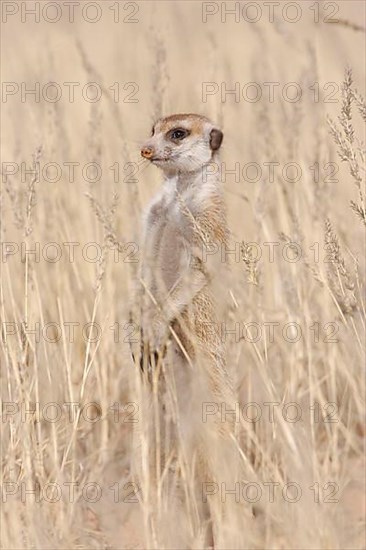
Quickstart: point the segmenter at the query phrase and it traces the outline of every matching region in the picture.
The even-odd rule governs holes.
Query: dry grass
[[[262,167],[262,176],[253,184],[228,174],[224,186],[235,254],[230,256],[230,275],[222,282],[221,297],[226,309],[228,367],[235,383],[238,404],[256,403],[263,416],[256,423],[239,414],[234,437],[224,444],[201,418],[205,394],[196,392],[191,425],[208,434],[206,452],[214,464],[217,493],[207,496],[217,548],[333,548],[364,548],[364,442],[365,274],[364,241],[365,206],[363,53],[364,33],[359,27],[361,2],[340,2],[341,24],[313,24],[308,16],[295,25],[262,21],[255,25],[213,22],[201,24],[201,3],[143,3],[138,25],[114,25],[106,15],[99,24],[74,23],[29,25],[12,22],[4,25],[3,81],[31,82],[99,82],[104,92],[101,102],[88,103],[76,92],[76,102],[21,102],[18,95],[3,103],[2,162],[24,163],[33,173],[9,175],[2,185],[2,243],[14,243],[3,249],[0,306],[2,326],[2,543],[4,548],[201,548],[209,525],[202,496],[208,480],[195,477],[196,449],[191,448],[177,417],[178,388],[169,387],[166,396],[166,416],[159,426],[160,401],[157,375],[149,391],[132,359],[139,310],[133,300],[139,264],[134,243],[138,243],[142,209],[159,186],[160,174],[139,160],[139,144],[147,135],[154,117],[162,113],[191,111],[204,113],[223,125],[225,136],[222,158],[228,170],[254,161]],[[290,103],[278,93],[274,102],[220,101],[220,93],[202,103],[201,82],[260,82],[298,82],[304,91],[300,102]],[[126,81],[139,83],[138,103],[114,102],[109,86],[121,81],[120,95],[132,92],[121,88]],[[83,180],[81,167],[90,161],[101,164],[102,178],[94,184]],[[47,182],[41,169],[49,162],[57,162],[64,168],[58,182]],[[302,179],[291,184],[281,168],[294,161],[302,168]],[[286,483],[295,483],[302,496],[294,503],[282,497]],[[52,257],[56,250],[43,248],[48,243],[58,243],[63,256],[57,262],[45,261],[42,251]],[[263,491],[257,502],[242,488],[253,482]],[[328,81],[339,85],[335,103],[324,102],[334,88],[323,88]],[[64,162],[80,162],[71,183]],[[97,242],[100,253],[95,262],[86,260],[96,252],[83,246]],[[280,162],[272,181],[265,162]],[[287,421],[297,411],[287,404],[295,403],[302,416],[298,422]],[[320,83],[320,102],[314,101],[313,82]],[[285,332],[287,323],[297,323],[302,335],[296,342],[295,324]],[[87,323],[97,323],[101,335],[88,331]],[[236,484],[240,483],[239,503],[230,492]],[[120,167],[119,181],[110,167],[117,161]],[[302,256],[296,263],[283,259],[296,257],[300,246]],[[39,257],[24,252],[39,246]],[[267,403],[276,403],[271,421]],[[40,502],[28,491],[42,492]],[[155,448],[154,470],[148,465]],[[270,242],[274,244],[274,260],[270,260]],[[74,241],[74,262],[69,256]],[[40,407],[34,415],[25,412]]]

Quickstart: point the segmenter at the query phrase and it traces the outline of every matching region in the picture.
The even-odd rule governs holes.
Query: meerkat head
[[[190,172],[198,169],[210,162],[221,145],[224,134],[205,117],[194,114],[181,114],[173,115],[157,120],[152,129],[152,134],[141,149],[141,155],[147,159],[167,173]]]

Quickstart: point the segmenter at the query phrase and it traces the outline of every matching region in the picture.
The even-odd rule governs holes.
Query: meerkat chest
[[[170,187],[166,186],[158,197],[154,200],[149,209],[147,221],[145,240],[145,247],[149,265],[155,270],[160,273],[163,278],[164,286],[169,289],[173,286],[182,271],[186,267],[189,260],[187,255],[188,251],[185,235],[186,233],[182,221],[181,200],[177,198],[177,194],[174,185]]]
[[[169,189],[164,189],[153,201],[150,206],[147,214],[145,230],[145,247],[150,258],[150,263],[158,264],[160,255],[169,245],[169,249],[173,244],[177,245],[177,229],[179,225],[177,218],[177,211],[172,194]]]
[[[170,186],[167,185],[161,193],[153,202],[150,207],[148,217],[148,226],[151,228],[158,228],[162,229],[168,225],[172,225],[178,228],[182,227],[182,219],[184,207],[187,202],[187,197],[179,195],[176,191],[176,188],[173,180]]]

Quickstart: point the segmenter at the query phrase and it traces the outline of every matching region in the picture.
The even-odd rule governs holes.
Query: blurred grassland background
[[[358,1],[337,2],[339,23],[323,23],[325,4],[319,1],[321,22],[316,24],[308,2],[301,2],[302,19],[293,25],[279,16],[271,24],[265,14],[257,23],[221,21],[219,13],[202,23],[202,2],[145,2],[138,3],[137,23],[114,23],[109,2],[102,2],[102,19],[93,25],[82,20],[77,9],[74,23],[21,22],[17,15],[2,23],[1,72],[3,82],[25,83],[29,88],[52,81],[60,83],[64,96],[56,103],[12,96],[2,103],[2,161],[26,164],[56,162],[63,168],[61,180],[53,183],[17,173],[2,180],[2,241],[27,245],[61,243],[62,259],[54,263],[15,253],[2,260],[1,295],[1,321],[32,329],[36,323],[79,323],[72,343],[65,328],[59,342],[36,341],[33,334],[19,328],[16,335],[2,334],[2,400],[30,406],[52,402],[97,403],[103,416],[97,423],[86,422],[81,414],[71,423],[65,414],[56,424],[16,414],[2,423],[2,481],[41,487],[50,482],[98,483],[104,494],[98,502],[88,502],[78,490],[72,503],[65,489],[58,503],[35,502],[31,495],[8,496],[2,508],[3,548],[201,548],[200,522],[193,511],[191,482],[186,480],[185,500],[177,501],[162,480],[159,503],[144,501],[142,489],[136,503],[114,502],[110,485],[132,482],[135,457],[134,425],[121,414],[118,423],[109,409],[113,403],[136,402],[142,412],[126,330],[121,330],[118,343],[111,325],[127,323],[138,263],[115,261],[110,245],[138,242],[143,209],[160,186],[161,176],[156,168],[140,163],[140,146],[158,116],[179,112],[197,112],[207,116],[222,126],[225,137],[221,157],[228,170],[251,162],[260,164],[264,175],[255,183],[228,174],[223,184],[233,242],[240,243],[240,257],[231,258],[231,275],[222,285],[229,329],[237,323],[281,323],[273,342],[263,335],[257,344],[228,335],[228,366],[236,384],[239,402],[298,402],[304,415],[299,423],[288,423],[277,412],[275,422],[242,423],[236,444],[251,460],[242,460],[240,481],[280,482],[296,481],[302,488],[303,498],[292,504],[279,497],[273,504],[263,497],[254,516],[251,504],[228,497],[225,506],[212,496],[212,508],[221,519],[216,537],[217,548],[364,548],[364,352],[365,210],[364,131],[365,5]],[[251,82],[278,82],[273,103],[269,103],[264,86],[262,100],[253,103],[228,96],[224,103],[219,92],[202,101],[203,82],[225,83],[228,89]],[[337,403],[337,423],[315,422],[309,411],[315,403]],[[315,502],[310,484],[336,483],[338,503]],[[108,88],[118,81],[122,99],[133,89],[122,90],[126,83],[137,83],[136,103],[114,102]],[[90,81],[103,87],[102,99],[96,103],[85,101],[79,90]],[[81,167],[90,162],[100,163],[103,177],[92,185],[82,177]],[[80,249],[89,242],[99,243],[103,252],[100,262],[85,262]],[[298,262],[283,261],[282,246],[291,240],[301,245],[302,257]],[[302,338],[294,344],[282,338],[281,328],[291,321],[301,325]],[[295,162],[303,169],[300,181],[291,184],[280,175],[287,162]],[[288,82],[297,82],[303,91],[299,102],[285,101],[280,92]],[[95,320],[104,330],[97,342],[86,341],[80,327]],[[337,324],[337,342],[327,343],[326,323]],[[74,262],[69,262],[65,242],[79,242]],[[70,104],[64,82],[81,82]],[[265,162],[279,162],[273,183],[269,181]],[[262,259],[254,262],[251,241],[262,246]],[[79,162],[71,183],[64,162]],[[139,163],[135,181],[130,181],[127,162]],[[324,88],[329,82],[338,84],[334,102],[325,102],[333,88]],[[330,161],[340,168],[329,183],[330,170],[321,168]],[[279,242],[271,263],[265,242]],[[120,163],[119,181],[115,183],[111,166]],[[321,170],[317,182],[310,167],[318,162]],[[321,327],[318,343],[311,328],[315,322]],[[314,101],[313,83],[319,82],[319,101]],[[319,261],[314,261],[314,243],[319,243]],[[143,438],[152,437],[140,426]]]

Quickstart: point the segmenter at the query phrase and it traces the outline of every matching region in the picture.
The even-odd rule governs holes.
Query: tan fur
[[[177,115],[171,115],[162,119],[158,120],[155,126],[155,131],[164,133],[168,131],[178,124],[178,123],[182,123],[184,126],[188,125],[192,132],[196,134],[202,134],[203,124],[210,122],[207,118],[200,115],[190,114],[179,114]]]

